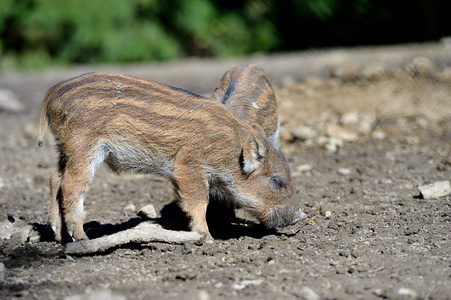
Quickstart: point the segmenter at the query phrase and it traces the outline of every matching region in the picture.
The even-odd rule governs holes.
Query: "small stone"
[[[415,224],[410,226],[404,231],[405,236],[406,235],[410,235],[419,233],[421,228],[419,225]]]
[[[342,142],[344,141],[339,138],[335,137],[332,137],[328,139],[328,140],[324,147],[325,147],[328,152],[333,153],[337,152],[338,149],[342,147],[343,147],[344,143]]]
[[[421,196],[425,199],[430,199],[437,198],[449,195],[451,193],[451,189],[450,182],[448,181],[440,181],[432,184],[420,186],[418,188],[420,192],[420,196]]]
[[[308,287],[305,286],[301,288],[299,292],[295,293],[301,298],[299,299],[310,300],[319,300],[320,298],[320,296],[312,289]]]
[[[440,79],[444,81],[451,81],[451,67],[446,67],[448,68],[443,69],[441,73],[440,74]]]
[[[153,219],[157,218],[157,214],[155,209],[153,205],[151,204],[145,205],[147,206],[142,207],[138,213],[139,216],[146,218]]]
[[[316,135],[316,131],[312,128],[308,126],[305,126],[301,125],[292,129],[290,132],[294,137],[302,141],[303,141],[314,138]]]
[[[338,174],[344,176],[350,175],[351,174],[351,170],[348,168],[339,168],[337,171]]]
[[[413,61],[407,68],[412,74],[417,76],[418,75],[429,76],[435,73],[436,73],[436,67],[434,63],[429,59],[425,57],[418,57],[413,60]]]
[[[404,296],[412,298],[416,298],[417,296],[417,294],[413,289],[402,287],[398,289],[397,292],[398,295]]]
[[[369,134],[373,128],[375,121],[376,121],[374,117],[368,114],[363,114],[360,116],[360,120],[358,126],[357,131],[362,134]]]
[[[313,166],[309,164],[303,164],[296,167],[296,171],[301,172],[299,173],[304,173],[312,170],[313,168]]]
[[[254,285],[255,286],[261,285],[264,281],[263,279],[255,279],[253,280],[242,280],[241,282],[235,283],[232,286],[233,289],[238,290],[242,290],[246,288],[248,286]]]
[[[351,256],[355,258],[361,257],[363,254],[362,250],[360,250],[356,248],[354,248],[351,252]]]
[[[342,249],[344,250],[340,250],[339,253],[340,256],[349,257],[351,255],[351,251],[348,249]]]
[[[24,110],[24,107],[18,99],[18,97],[12,92],[13,91],[0,89],[0,111],[14,112],[15,113],[20,112]]]
[[[346,126],[347,125],[351,126],[356,125],[359,123],[359,116],[357,112],[353,111],[354,112],[349,112],[344,114],[340,119],[340,122],[341,124]]]
[[[124,211],[136,211],[136,208],[134,204],[133,203],[129,203],[124,209]]]
[[[126,297],[120,294],[114,293],[112,291],[108,290],[91,290],[89,287],[85,293],[86,294],[80,295],[67,296],[63,299],[68,300],[120,300],[126,300]]]
[[[336,137],[341,139],[344,141],[350,142],[354,141],[358,139],[358,134],[353,130],[349,128],[344,127],[337,125],[331,125],[327,128],[327,132],[330,137]]]
[[[364,67],[361,73],[362,77],[363,77],[369,80],[380,78],[387,74],[387,68],[383,65],[379,63],[372,63],[365,67]]]
[[[201,300],[207,300],[211,299],[210,294],[205,290],[200,290],[198,295],[198,299]]]
[[[340,78],[338,79],[347,80],[353,80],[357,79],[360,75],[360,71],[359,67],[351,65],[344,65],[346,66],[341,66],[334,68],[331,72],[331,77]]]
[[[385,139],[387,135],[384,131],[380,130],[375,130],[371,135],[374,139],[379,140],[383,140]]]

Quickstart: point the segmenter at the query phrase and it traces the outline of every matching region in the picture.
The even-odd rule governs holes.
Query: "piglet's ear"
[[[256,170],[260,166],[263,164],[265,159],[267,155],[267,149],[265,144],[264,139],[262,139],[258,136],[251,136],[245,143],[242,150],[241,163],[242,172],[245,174],[249,174]]]

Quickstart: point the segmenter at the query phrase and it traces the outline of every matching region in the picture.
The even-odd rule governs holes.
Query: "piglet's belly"
[[[100,163],[104,161],[112,170],[119,173],[123,172],[134,173],[152,173],[161,175],[165,177],[171,177],[173,171],[174,159],[168,156],[149,149],[141,148],[129,143],[123,143],[119,145],[112,145],[108,143],[103,143],[97,148],[93,159],[92,172],[95,172],[95,170]]]

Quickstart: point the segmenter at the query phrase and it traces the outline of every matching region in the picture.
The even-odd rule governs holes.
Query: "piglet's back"
[[[70,139],[77,139],[80,143],[95,142],[100,138],[110,138],[142,144],[144,146],[158,145],[159,149],[154,151],[165,151],[168,155],[175,154],[182,146],[192,146],[202,152],[214,153],[216,151],[223,151],[230,143],[241,144],[246,125],[241,122],[220,103],[185,90],[158,83],[147,79],[116,74],[104,73],[88,73],[58,84],[49,90],[43,103],[41,114],[41,128],[43,119],[48,119],[49,125],[60,144],[68,143]]]

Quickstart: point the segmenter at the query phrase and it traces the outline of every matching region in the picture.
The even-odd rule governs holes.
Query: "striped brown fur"
[[[63,235],[76,240],[86,238],[83,228],[83,204],[85,194],[98,166],[104,162],[115,172],[155,173],[168,178],[173,184],[191,221],[191,229],[211,238],[205,217],[209,197],[226,201],[233,207],[243,207],[252,212],[262,223],[271,228],[289,225],[305,217],[294,195],[294,188],[287,163],[280,149],[269,142],[264,132],[259,125],[244,122],[221,103],[190,92],[141,78],[109,73],[88,73],[55,85],[48,91],[41,108],[38,144],[42,145],[47,122],[56,140],[59,159],[56,170],[50,180],[50,201],[49,224],[53,229],[57,240],[61,240]]]
[[[252,64],[241,65],[230,68],[222,77],[218,86],[212,96],[212,98],[222,103],[234,114],[244,122],[250,124],[257,124],[261,126],[265,132],[269,141],[277,146],[279,130],[278,109],[275,94],[267,76],[261,68]]]

